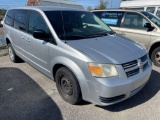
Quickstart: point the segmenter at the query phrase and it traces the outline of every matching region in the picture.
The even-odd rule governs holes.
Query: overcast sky
[[[28,0],[0,0],[0,8],[7,8],[5,9],[13,7],[18,7],[25,6]],[[75,1],[83,5],[85,9],[86,8],[88,7],[86,6],[92,6],[92,8],[96,8],[94,7],[97,6],[99,4],[99,0],[73,0],[71,1]],[[114,8],[118,8],[121,0],[107,0],[109,1],[108,8],[112,8],[110,7]]]

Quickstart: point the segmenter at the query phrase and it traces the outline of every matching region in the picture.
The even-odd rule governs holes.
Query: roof
[[[69,7],[73,7],[81,9],[84,9],[84,7],[80,4],[79,3],[68,0],[39,0],[40,5],[43,6],[62,6]]]
[[[68,4],[77,5],[81,5],[79,3],[68,0],[39,0],[39,2],[50,2],[59,3]]]
[[[48,6],[24,6],[26,7],[22,7],[12,8],[15,9],[31,9],[36,10],[49,11],[85,11],[83,10],[74,8],[66,7],[62,7]]]
[[[128,10],[124,9],[106,9],[104,10],[94,10],[90,12],[92,12],[105,11],[123,11],[126,12],[124,11],[131,12],[143,12],[141,11],[130,10],[126,9]]]
[[[121,1],[120,7],[123,8],[124,7],[128,8],[129,7],[139,7],[152,6],[159,6],[160,4],[160,0],[130,0],[126,1]]]

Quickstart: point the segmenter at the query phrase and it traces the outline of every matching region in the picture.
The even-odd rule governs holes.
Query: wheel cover
[[[14,58],[14,56],[13,51],[11,47],[9,47],[9,55],[12,61]]]
[[[67,95],[71,96],[73,93],[73,87],[71,81],[68,77],[64,75],[60,75],[60,86],[62,91]]]
[[[155,55],[155,59],[158,64],[160,64],[160,51],[158,51]]]

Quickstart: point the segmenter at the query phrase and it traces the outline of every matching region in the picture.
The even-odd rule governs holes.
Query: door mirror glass
[[[45,40],[49,39],[49,35],[43,30],[37,30],[33,31],[33,37],[41,40]]]

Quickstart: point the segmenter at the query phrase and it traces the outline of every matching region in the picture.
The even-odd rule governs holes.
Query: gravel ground
[[[77,105],[71,105],[63,101],[61,97],[60,97],[56,88],[55,82],[48,78],[38,71],[29,65],[25,63],[19,63],[17,64],[10,62],[8,55],[0,58],[0,119],[3,120],[36,120],[62,120],[60,119],[67,120],[159,120],[160,116],[160,68],[153,66],[152,74],[149,81],[143,89],[137,94],[131,98],[127,100],[117,104],[110,106],[104,107],[100,107],[90,103],[84,101]]]
[[[6,48],[8,47],[6,47],[3,35],[4,34],[3,31],[3,27],[0,27],[0,57],[3,56],[9,55],[8,54],[8,50]]]
[[[6,46],[0,44],[0,57],[8,55],[8,51]]]

